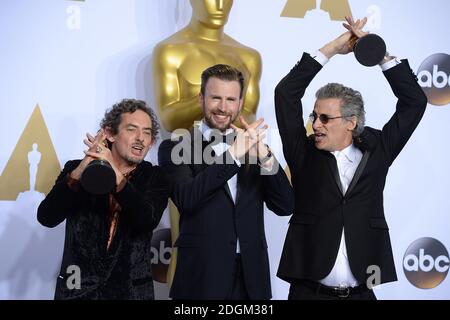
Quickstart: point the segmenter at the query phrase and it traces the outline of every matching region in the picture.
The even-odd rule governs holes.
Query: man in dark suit
[[[172,198],[180,213],[179,236],[175,244],[178,249],[177,264],[170,295],[174,299],[271,299],[269,264],[264,226],[264,201],[270,210],[279,215],[290,215],[293,209],[293,192],[286,176],[268,147],[262,141],[267,127],[261,118],[250,125],[240,116],[244,129],[237,128],[232,124],[242,109],[244,81],[241,71],[226,65],[215,65],[202,72],[201,91],[199,96],[204,118],[198,123],[178,141],[167,140],[162,143],[159,150],[159,162],[173,180],[174,186]]]
[[[159,127],[154,113],[143,101],[128,99],[114,105],[106,114],[101,123],[101,129],[95,138],[88,134],[84,142],[89,148],[83,160],[68,161],[52,189],[39,206],[37,216],[40,223],[48,227],[54,227],[66,220],[66,227],[64,251],[61,267],[56,286],[55,299],[154,299],[154,293],[151,269],[151,241],[153,229],[157,226],[167,203],[170,190],[168,181],[160,168],[143,160],[156,139]],[[107,160],[115,172],[116,179],[114,188],[109,194],[97,195],[88,193],[80,183],[81,176],[87,166],[95,159]]]
[[[389,167],[405,145],[422,118],[427,104],[426,98],[406,60],[399,61],[387,55],[380,64],[384,74],[398,100],[395,113],[381,131],[364,126],[365,113],[362,98],[359,92],[335,83],[329,84],[318,90],[313,111],[310,116],[315,134],[307,137],[303,122],[301,99],[307,87],[326,62],[336,54],[350,53],[355,39],[365,35],[361,30],[367,19],[355,21],[347,17],[346,32],[311,56],[305,53],[302,58],[277,86],[275,92],[276,115],[286,160],[291,170],[295,197],[295,210],[290,222],[277,275],[290,283],[289,299],[376,299],[371,289],[374,285],[397,280],[389,235],[383,207],[383,191]]]

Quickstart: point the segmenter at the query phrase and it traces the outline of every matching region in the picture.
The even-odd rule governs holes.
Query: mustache
[[[132,147],[139,147],[144,148],[145,146],[141,143],[134,143],[133,142]]]

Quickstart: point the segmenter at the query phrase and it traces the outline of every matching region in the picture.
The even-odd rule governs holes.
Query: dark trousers
[[[246,288],[245,283],[242,265],[241,255],[240,254],[236,254],[235,263],[234,262],[233,281],[232,288],[227,300],[248,300],[250,299]]]
[[[373,290],[365,288],[359,292],[351,293],[350,292],[347,296],[347,292],[340,292],[335,294],[330,288],[322,285],[320,283],[307,280],[299,280],[291,283],[289,293],[288,300],[377,300]]]

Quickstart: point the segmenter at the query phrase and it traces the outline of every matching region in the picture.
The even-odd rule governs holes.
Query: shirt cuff
[[[241,167],[241,162],[232,155],[229,149],[230,149],[231,146],[228,146],[225,150],[225,152],[228,152],[231,157],[238,166],[239,167]]]
[[[259,164],[260,168],[267,172],[271,172],[273,169],[274,164],[275,162],[273,157],[272,155],[271,159],[270,159],[266,162],[262,164]]]
[[[401,63],[395,56],[394,58],[382,64],[380,64],[380,66],[383,72]]]
[[[238,166],[239,167],[241,167],[241,162],[232,155],[231,152],[228,151],[230,155],[235,162]]]
[[[313,58],[319,63],[323,66],[327,63],[328,63],[329,59],[319,50],[317,50],[310,56]]]
[[[237,159],[230,153],[231,156],[238,166],[240,169],[241,165],[241,162]]]

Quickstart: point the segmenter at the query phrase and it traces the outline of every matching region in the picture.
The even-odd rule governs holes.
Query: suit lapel
[[[368,134],[368,131],[364,130],[359,137],[355,138],[353,142],[355,146],[363,152],[363,156],[360,162],[352,180],[349,186],[346,194],[350,194],[350,193],[354,188],[361,176],[367,164],[368,160],[376,142],[374,141],[373,137]]]
[[[230,201],[234,203],[231,192],[229,187],[228,182],[226,182],[223,188],[224,188],[224,189],[230,200]],[[236,199],[237,201],[237,198]]]
[[[195,175],[199,174],[201,172],[206,169],[207,165],[203,160],[203,151],[209,143],[204,139],[202,134],[198,128],[194,126],[194,127],[191,131],[191,161],[193,170]]]
[[[331,172],[338,187],[341,192],[342,195],[348,195],[352,190],[358,181],[367,163],[368,159],[370,155],[370,151],[366,150],[364,153],[351,182],[345,194],[344,194],[342,185],[341,183],[336,160],[334,156],[332,154],[328,162],[329,167]]]
[[[341,183],[337,166],[336,158],[330,153],[328,151],[328,156],[327,154],[328,159],[327,163],[332,175],[333,175],[335,182],[342,195],[344,195],[343,188]]]
[[[192,168],[195,176],[205,170],[208,166],[208,164],[204,162],[203,155],[205,149],[210,143],[204,139],[203,135],[197,127],[194,127],[191,133],[191,158]],[[228,197],[229,197],[230,201],[234,203],[229,186],[227,181],[223,187],[224,190]],[[198,155],[199,152],[201,152],[201,160],[199,164],[199,159],[200,159]],[[201,145],[201,151],[197,146]],[[239,186],[238,189],[239,191]],[[237,201],[237,196],[236,199]]]
[[[236,189],[237,187],[236,194],[236,200],[235,204],[237,204],[241,195],[242,191],[242,188],[244,176],[242,168],[238,170],[237,177],[237,184]]]
[[[358,181],[367,163],[368,159],[370,155],[370,151],[366,150],[368,151],[365,151],[363,156],[360,162],[352,180],[347,190],[346,194],[349,194],[352,190]]]

